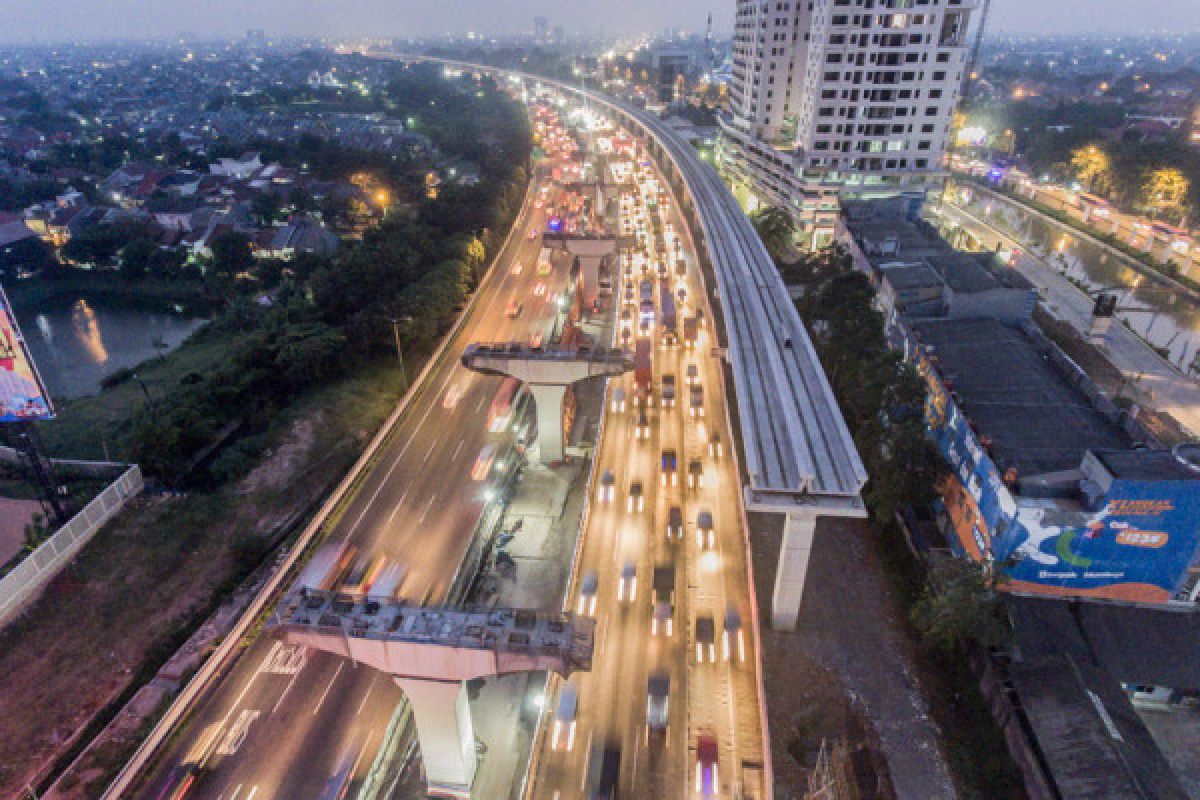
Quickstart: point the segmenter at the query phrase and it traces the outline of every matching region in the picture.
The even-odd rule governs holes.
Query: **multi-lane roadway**
[[[739,478],[733,458],[721,362],[707,321],[690,347],[682,340],[685,317],[712,319],[688,226],[643,152],[626,163],[643,203],[622,199],[622,233],[664,229],[670,262],[661,278],[653,258],[637,265],[626,255],[620,263],[614,294],[617,309],[632,309],[630,340],[651,340],[653,392],[644,409],[634,407],[634,375],[611,381],[593,475],[611,475],[612,498],[593,497],[570,601],[574,609],[581,591],[593,596],[599,624],[593,670],[570,679],[579,699],[574,746],[568,751],[547,737],[535,760],[531,797],[576,798],[595,789],[604,750],[621,755],[616,777],[621,790],[654,797],[763,796],[763,745]],[[544,170],[538,170],[511,237],[482,284],[469,317],[428,374],[333,528],[329,541],[343,545],[352,562],[396,565],[405,571],[398,594],[417,603],[446,599],[514,435],[488,431],[488,412],[501,380],[465,372],[457,359],[468,342],[550,340],[560,320],[558,298],[568,282],[564,263],[545,276],[536,268],[541,240],[530,232],[546,226],[545,208],[560,198]],[[187,796],[231,800],[345,796],[361,787],[402,704],[401,692],[387,676],[342,660],[261,637],[199,704],[166,753],[143,797],[160,797],[165,787],[188,781]],[[655,567],[672,569],[671,636],[652,622]],[[640,306],[627,302],[644,280],[652,280],[656,322],[637,330]],[[659,326],[664,309],[660,286],[677,299],[677,342],[665,346]],[[652,676],[669,679],[665,718],[652,723],[647,690]],[[391,797],[402,776],[396,767],[376,779],[380,797]],[[495,447],[492,476],[480,480],[479,453]],[[676,384],[674,404],[662,403],[668,375]],[[663,472],[664,450],[675,453],[675,473]],[[558,682],[546,708],[555,710],[563,685]],[[668,522],[680,518],[683,529],[668,539]],[[642,500],[630,503],[635,482],[642,486]],[[698,408],[691,401],[693,384],[704,397]],[[620,392],[625,407],[609,405]],[[676,259],[688,267],[677,276]]]
[[[566,285],[566,267],[560,264],[552,275],[538,275],[535,266],[541,241],[527,232],[544,225],[544,209],[539,193],[548,180],[539,171],[510,238],[481,286],[470,316],[423,383],[328,538],[354,549],[354,560],[382,559],[403,567],[406,573],[398,594],[412,601],[440,602],[445,596],[467,549],[512,433],[489,433],[486,416],[501,379],[473,374],[460,367],[458,356],[468,342],[527,340],[536,333],[548,336],[559,312],[557,296]],[[182,735],[173,742],[144,797],[158,797],[166,784],[199,763],[186,797],[220,800],[265,800],[322,796],[322,790],[357,785],[371,766],[387,726],[401,699],[401,691],[386,676],[331,656],[289,648],[265,636],[259,639],[196,709]],[[479,454],[490,444],[497,447],[492,479],[473,479]],[[507,314],[514,299],[523,306],[519,317]]]
[[[646,201],[663,185],[650,168],[634,166],[610,177],[618,184],[631,174],[644,198],[641,204],[622,198],[622,234],[649,234],[651,257],[640,263],[624,258],[614,296],[624,326],[633,326],[627,345],[639,338],[652,342],[653,392],[644,407],[634,403],[636,373],[609,382],[607,401],[608,414],[593,471],[591,507],[583,537],[579,577],[568,600],[572,610],[592,608],[593,582],[597,637],[592,671],[555,684],[557,694],[548,700],[550,735],[538,756],[532,796],[557,800],[590,795],[605,781],[604,752],[619,753],[619,795],[671,798],[707,796],[761,796],[762,733],[759,724],[757,687],[738,475],[726,443],[731,442],[720,361],[712,354],[712,334],[704,327],[691,347],[682,339],[683,321],[705,302],[690,236],[672,202],[651,210]],[[674,572],[674,607],[668,611],[672,633],[653,623],[656,567]],[[716,782],[709,794],[696,784],[699,744],[709,737],[717,743]],[[578,698],[573,747],[552,735],[558,713],[564,692]],[[661,286],[676,299],[677,343],[663,345]],[[649,696],[652,676],[669,681],[665,727]],[[639,332],[641,285],[651,281],[655,321]],[[654,254],[653,215],[665,233],[666,252]],[[677,235],[688,270],[685,277],[675,275]],[[676,383],[674,403],[664,402],[664,378]],[[728,657],[723,642],[729,622],[746,622],[733,630]],[[693,412],[691,386],[698,386],[704,402]],[[684,527],[668,534],[673,508]],[[712,545],[699,520],[711,515]],[[644,413],[649,435],[638,435]],[[632,489],[640,483],[642,500]]]

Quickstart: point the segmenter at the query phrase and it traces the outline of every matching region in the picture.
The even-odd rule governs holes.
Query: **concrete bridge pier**
[[[564,460],[563,405],[567,384],[528,384],[528,389],[533,399],[537,422],[537,445],[539,449],[541,464],[553,464]]]
[[[469,798],[477,764],[474,732],[465,685],[462,681],[404,677],[396,676],[395,681],[402,689],[411,705],[427,782],[428,794],[431,798]]]
[[[785,518],[772,601],[772,627],[776,630],[795,630],[803,594],[807,571],[814,540],[817,516],[814,510],[799,509],[785,514]]]

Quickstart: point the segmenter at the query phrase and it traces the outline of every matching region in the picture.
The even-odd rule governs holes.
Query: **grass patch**
[[[272,526],[308,505],[350,466],[399,399],[402,382],[395,364],[385,358],[356,371],[352,377],[317,388],[282,412],[254,442],[263,451],[287,447],[298,421],[309,421],[311,434],[303,452],[274,484],[247,491],[244,483],[178,497],[145,497],[103,529],[21,618],[0,633],[0,727],[0,796],[19,789],[47,759],[68,760],[62,741],[84,726],[96,733],[141,683],[145,683],[211,612],[260,562],[269,549]],[[80,401],[94,420],[102,420],[122,403],[104,394]],[[203,343],[181,359],[190,366],[215,356],[218,350]],[[88,423],[73,419],[74,406],[56,424],[70,422],[72,434],[82,437]],[[133,403],[141,391],[119,386],[120,395]],[[412,369],[419,369],[425,359],[412,356]],[[161,369],[179,371],[168,358]]]

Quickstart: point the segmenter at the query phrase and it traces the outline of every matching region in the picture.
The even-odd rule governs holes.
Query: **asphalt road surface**
[[[509,247],[500,255],[481,288],[473,314],[450,345],[445,358],[430,373],[329,538],[355,547],[358,559],[382,557],[407,569],[399,594],[410,600],[438,602],[446,595],[485,504],[486,483],[471,476],[479,452],[490,442],[502,452],[512,439],[511,432],[489,433],[486,415],[501,379],[472,373],[460,366],[458,357],[468,342],[526,340],[537,330],[548,338],[558,313],[555,296],[565,288],[568,265],[559,261],[552,275],[538,276],[534,267],[542,241],[528,238],[530,227],[542,228],[544,211],[534,207],[532,190],[518,219]],[[403,694],[385,675],[338,658],[285,645],[262,636],[199,706],[186,729],[169,750],[143,797],[156,799],[179,766],[204,761],[186,796],[219,800],[266,800],[339,796],[337,787],[357,786],[371,766],[387,726]],[[523,314],[513,319],[505,312],[513,298],[524,304]],[[535,188],[546,179],[535,177]]]
[[[657,326],[651,332],[655,386],[648,439],[635,439],[638,411],[632,403],[633,374],[610,381],[604,434],[598,446],[591,511],[584,535],[580,577],[593,572],[598,579],[596,648],[592,671],[571,677],[579,698],[574,747],[556,749],[551,735],[537,758],[533,797],[551,800],[586,797],[596,780],[594,760],[604,745],[620,747],[620,796],[667,798],[695,797],[696,742],[700,735],[715,735],[719,749],[719,787],[714,796],[731,797],[744,788],[748,797],[762,796],[754,765],[761,765],[763,741],[759,722],[754,645],[749,625],[752,606],[747,579],[738,476],[732,459],[720,360],[712,354],[712,332],[704,329],[694,349],[661,346]],[[674,565],[676,586],[672,636],[651,635],[653,566]],[[664,218],[681,236],[689,269],[685,282],[688,303],[678,308],[679,325],[703,297],[693,247],[674,205]],[[666,731],[652,731],[647,724],[648,677],[662,671],[671,677]],[[724,659],[722,640],[726,610],[732,606],[744,622],[745,662]],[[697,663],[696,619],[705,614],[714,620],[716,662]],[[622,273],[614,298],[637,319],[637,286],[643,278],[637,267],[629,278]],[[690,417],[687,365],[695,365],[704,396],[704,418]],[[697,516],[702,510],[712,513],[716,547],[703,552],[697,541]],[[668,508],[680,507],[685,525],[682,540],[666,540]],[[636,594],[617,599],[622,572],[628,562],[636,567]],[[674,408],[661,407],[662,375],[674,374],[677,386]],[[676,451],[677,481],[662,481],[662,450]],[[629,488],[640,480],[646,497],[643,512],[629,510]],[[703,487],[687,488],[688,463],[696,459],[703,466]],[[603,473],[612,472],[615,492],[611,502],[599,498]],[[709,437],[719,432],[724,452],[718,459],[710,453]],[[611,401],[617,388],[625,391],[625,412],[614,412]],[[559,694],[548,700],[550,726],[564,682],[554,682]],[[635,304],[624,304],[624,285],[633,281]],[[678,284],[671,268],[666,279],[673,292]],[[580,588],[576,586],[572,610],[577,610]],[[744,776],[742,762],[751,765]]]

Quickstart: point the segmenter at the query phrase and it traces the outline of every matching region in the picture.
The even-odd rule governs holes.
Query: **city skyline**
[[[334,5],[323,0],[265,0],[248,9],[236,0],[215,0],[199,5],[171,0],[149,3],[144,0],[114,0],[100,5],[82,0],[61,0],[56,24],[47,27],[44,14],[35,6],[10,7],[0,42],[11,44],[84,40],[118,40],[171,37],[184,33],[209,38],[237,36],[250,28],[262,29],[272,36],[328,37],[375,36],[426,36],[474,30],[487,35],[511,35],[531,29],[533,16],[543,16],[569,33],[618,34],[659,31],[668,27],[684,31],[702,31],[708,14],[712,13],[714,29],[723,34],[732,31],[733,3],[698,0],[650,5],[618,0],[605,4],[603,13],[582,4],[577,9],[544,0],[531,0],[518,4],[493,4],[470,0],[449,6],[412,0],[352,0]],[[1200,31],[1200,4],[1186,9],[1174,0],[1142,0],[1134,4],[1105,0],[1066,0],[1051,5],[1033,0],[994,0],[988,27],[991,33],[1107,33]]]

